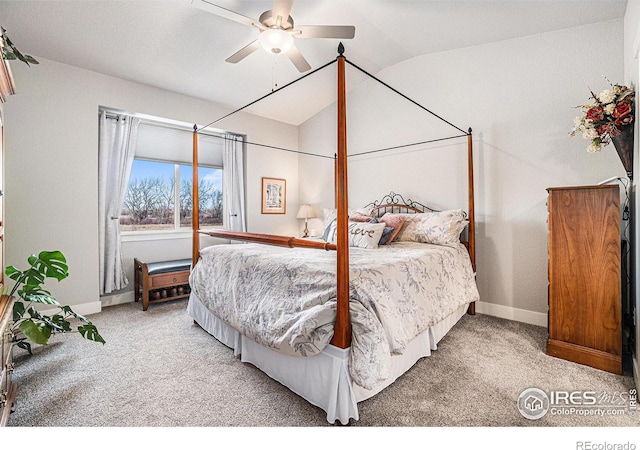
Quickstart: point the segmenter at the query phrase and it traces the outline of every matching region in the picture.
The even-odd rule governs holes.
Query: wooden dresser
[[[549,308],[548,319],[549,337],[547,345],[547,354],[617,374],[622,373],[621,266],[620,212],[620,189],[618,185],[587,186],[548,188],[548,281],[548,298]]]
[[[16,391],[16,383],[12,381],[13,364],[12,357],[12,335],[10,331],[10,327],[12,322],[13,298],[3,294],[0,298],[0,363],[1,372],[0,379],[0,426],[6,426],[14,402]]]

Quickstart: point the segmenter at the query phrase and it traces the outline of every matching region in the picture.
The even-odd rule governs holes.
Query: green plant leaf
[[[61,309],[70,315],[84,322],[91,323],[90,321],[83,316],[73,311],[70,306],[66,305],[62,306],[61,305]]]
[[[33,307],[29,307],[27,310],[27,311],[32,319],[38,319],[38,320],[42,318],[41,314],[34,308]]]
[[[23,298],[28,301],[36,303],[52,305],[58,305],[59,307],[59,302],[55,299],[49,295],[43,294],[38,293],[38,294],[29,293],[24,295],[23,294]]]
[[[20,324],[19,328],[30,341],[39,344],[44,345],[48,345],[48,340],[51,335],[51,328],[43,323],[37,323],[30,319],[28,319]]]
[[[43,251],[36,255],[29,256],[27,260],[30,265],[29,269],[22,271],[13,266],[6,267],[5,274],[16,282],[10,294],[16,292],[24,301],[15,301],[13,315],[17,330],[14,333],[14,341],[18,347],[26,350],[31,353],[31,345],[27,340],[37,344],[46,345],[53,334],[60,333],[72,332],[71,323],[67,320],[70,316],[86,323],[76,329],[85,339],[106,344],[95,325],[83,316],[74,312],[71,307],[67,305],[63,306],[46,290],[42,286],[46,278],[54,278],[60,281],[69,276],[68,267],[65,256],[59,251]],[[60,313],[49,316],[41,313],[31,305],[32,303],[54,305],[60,309]],[[15,338],[18,334],[23,337]]]
[[[3,59],[18,59],[23,62],[27,64],[32,63],[39,64],[32,56],[28,55],[23,55],[11,41],[7,35],[5,30],[2,28],[1,38],[5,45],[5,47],[3,50]],[[11,53],[12,57],[5,57],[5,53]]]
[[[13,306],[13,321],[16,322],[20,320],[23,316],[25,312],[25,308],[24,304],[20,301],[16,301]]]
[[[30,295],[44,295],[51,296],[51,293],[48,291],[43,289],[41,285],[24,285],[20,290],[19,288],[18,293],[23,299]]]
[[[31,355],[33,354],[32,351],[30,343],[25,339],[27,338],[23,338],[19,339],[15,339],[14,342],[18,347],[23,349],[27,351]]]
[[[22,272],[18,270],[15,266],[9,266],[5,268],[5,274],[11,278],[12,279],[17,279],[15,278],[14,278],[13,274],[18,273],[18,278]]]
[[[37,286],[43,283],[45,279],[44,275],[38,270],[32,267],[23,272],[15,272],[10,275],[10,277],[20,283],[23,283],[32,286]]]
[[[3,51],[3,59],[8,60],[16,60],[17,58],[15,54],[11,51],[6,49],[4,50]]]
[[[99,333],[95,325],[89,322],[88,324],[80,326],[78,328],[79,333],[86,339],[90,340],[104,344],[106,343]]]
[[[69,330],[65,330],[65,326],[64,324],[60,325],[54,322],[51,317],[43,315],[42,315],[40,319],[43,323],[51,329],[52,334],[57,333],[55,332],[63,333],[70,330],[70,325],[67,321],[66,327]]]
[[[29,263],[38,271],[46,277],[54,278],[60,281],[67,277],[68,277],[68,267],[65,256],[59,251],[41,251],[37,257],[34,255],[28,258]]]
[[[56,324],[62,331],[63,332],[68,332],[72,331],[70,324],[70,322],[66,320],[63,316],[57,314],[50,318],[50,319],[52,323]]]

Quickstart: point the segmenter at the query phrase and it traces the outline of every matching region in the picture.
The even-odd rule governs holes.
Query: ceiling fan
[[[310,25],[294,27],[294,21],[290,14],[294,0],[274,0],[273,8],[262,13],[258,20],[250,18],[213,3],[208,0],[192,0],[192,4],[199,9],[209,12],[233,21],[253,27],[260,31],[258,38],[226,59],[227,62],[236,63],[262,47],[267,51],[274,54],[285,54],[300,72],[308,71],[312,68],[294,44],[294,38],[323,38],[352,39],[355,35],[355,26],[327,25]]]

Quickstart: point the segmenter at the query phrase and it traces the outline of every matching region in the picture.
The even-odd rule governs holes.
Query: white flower
[[[611,90],[603,90],[599,95],[599,101],[605,104],[609,103],[615,100],[616,96],[614,92]]]
[[[580,127],[580,126],[584,125],[585,119],[585,117],[583,116],[578,116],[574,118],[574,124],[576,128]]]
[[[596,153],[601,151],[601,145],[594,142],[593,142],[588,146],[587,151],[590,153]]]
[[[588,140],[593,139],[600,136],[599,135],[595,128],[585,128],[583,131],[583,138]]]
[[[608,115],[612,115],[613,112],[615,108],[615,106],[613,103],[609,103],[611,104],[606,105],[604,109],[605,113]]]

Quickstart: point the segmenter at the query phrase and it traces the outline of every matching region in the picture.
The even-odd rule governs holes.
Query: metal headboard
[[[405,200],[401,194],[397,194],[392,191],[378,200],[368,204],[364,207],[372,207],[373,211],[372,214],[376,217],[380,217],[386,213],[413,213],[434,212],[438,212],[438,211],[423,204],[409,199]]]

